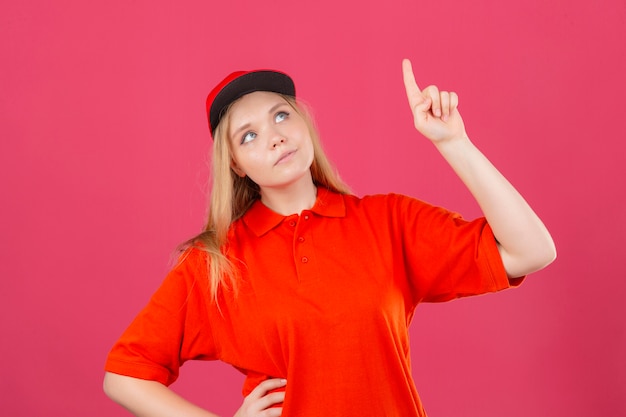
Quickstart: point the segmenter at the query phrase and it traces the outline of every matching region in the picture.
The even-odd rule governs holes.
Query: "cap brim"
[[[210,107],[210,125],[212,135],[222,117],[224,112],[230,104],[245,95],[257,91],[268,91],[290,96],[295,96],[295,86],[291,78],[287,75],[277,71],[263,70],[246,73],[232,80],[221,89],[215,97]]]

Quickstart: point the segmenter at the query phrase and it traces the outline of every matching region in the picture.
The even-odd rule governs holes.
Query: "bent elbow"
[[[529,273],[538,271],[546,267],[556,260],[557,254],[555,243],[549,234],[542,241],[536,242],[534,249],[528,255],[528,265]]]
[[[114,400],[113,396],[114,390],[112,386],[113,384],[111,380],[110,373],[106,371],[103,381],[103,390],[106,396],[111,399]]]
[[[548,242],[546,242],[545,246],[542,251],[542,257],[543,265],[540,269],[544,268],[549,265],[557,259],[557,253],[556,246],[551,237]]]
[[[103,381],[103,390],[106,396],[110,399],[117,403],[121,402],[120,394],[123,389],[119,386],[124,382],[124,377],[120,375],[114,373],[106,372]]]
[[[557,255],[556,248],[553,241],[551,239],[540,245],[536,245],[530,250],[516,254],[512,254],[502,250],[501,253],[506,272],[509,278],[516,278],[536,272],[548,266],[556,259]]]
[[[528,273],[536,272],[545,268],[555,261],[557,256],[556,248],[554,242],[550,241],[546,246],[539,251],[537,251],[535,259],[529,263],[529,269]]]
[[[549,259],[546,265],[546,266],[550,264],[556,260],[557,256],[557,252],[556,247],[553,242],[552,247],[552,249],[550,253]]]

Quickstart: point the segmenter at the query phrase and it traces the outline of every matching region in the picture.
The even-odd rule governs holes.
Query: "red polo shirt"
[[[425,416],[411,376],[408,329],[415,307],[421,302],[445,301],[460,297],[496,291],[510,287],[491,229],[483,218],[468,222],[456,214],[402,195],[383,195],[360,198],[319,189],[316,206],[297,215],[281,216],[257,201],[231,228],[228,255],[241,272],[238,295],[224,289],[219,295],[219,309],[209,298],[206,258],[203,252],[192,249],[170,273],[147,305],[114,346],[107,360],[105,370],[170,385],[178,376],[180,366],[189,359],[221,360],[234,366],[248,375],[242,391],[246,395],[262,380],[269,377],[282,377],[288,380],[282,416],[314,417],[341,416]]]

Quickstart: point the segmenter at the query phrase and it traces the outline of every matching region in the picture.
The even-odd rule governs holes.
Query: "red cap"
[[[295,86],[292,79],[285,73],[273,70],[255,70],[251,71],[237,71],[230,74],[222,81],[209,93],[206,103],[206,107],[210,131],[212,136],[223,115],[226,108],[233,102],[245,95],[257,91],[267,91],[295,97]]]

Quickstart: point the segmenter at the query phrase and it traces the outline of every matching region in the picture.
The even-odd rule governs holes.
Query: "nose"
[[[284,136],[277,132],[274,132],[274,134],[272,138],[271,143],[272,148],[275,148],[284,143],[285,143],[286,140]]]

